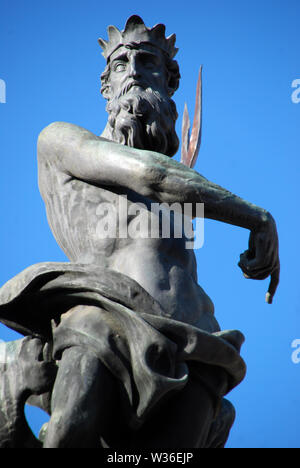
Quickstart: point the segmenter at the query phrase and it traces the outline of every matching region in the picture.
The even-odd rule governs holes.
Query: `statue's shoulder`
[[[56,159],[59,154],[60,157],[70,149],[80,145],[83,140],[92,139],[102,139],[88,130],[80,126],[66,122],[57,121],[50,124],[43,129],[38,136],[37,149],[39,162]]]
[[[91,132],[84,128],[74,124],[66,122],[57,121],[50,124],[43,129],[40,133],[38,139],[38,146],[45,145],[48,143],[53,144],[54,140],[56,143],[63,142],[67,142],[71,139],[78,137],[79,139],[82,135],[86,134],[93,135]]]

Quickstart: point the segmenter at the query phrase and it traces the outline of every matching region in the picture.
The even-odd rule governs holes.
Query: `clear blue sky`
[[[299,187],[300,105],[292,102],[292,82],[300,77],[299,45],[300,41],[300,0],[206,0],[131,2],[112,1],[80,0],[0,0],[0,78],[6,82],[6,104],[0,103],[0,151],[1,155],[0,192],[1,229],[0,234],[0,285],[30,265],[44,261],[66,261],[65,257],[57,245],[49,229],[37,185],[36,142],[39,132],[49,123],[57,120],[76,123],[98,134],[102,132],[106,122],[105,103],[99,92],[99,77],[105,65],[97,40],[99,36],[106,38],[106,27],[112,23],[122,29],[130,14],[140,14],[148,26],[161,22],[166,23],[168,35],[175,32],[180,50],[177,57],[182,73],[181,85],[175,96],[179,114],[178,129],[179,134],[185,100],[193,116],[195,87],[199,66],[203,63],[203,141],[196,169],[206,177],[248,200],[269,210],[278,223],[282,269],[281,283],[272,306],[263,303],[268,281],[257,282],[244,279],[237,265],[239,254],[247,248],[248,231],[211,221],[205,222],[205,246],[197,252],[199,282],[212,298],[215,304],[217,317],[222,329],[240,329],[247,338],[241,353],[248,365],[247,379],[228,397],[236,406],[237,416],[227,447],[300,447],[299,425],[300,411],[300,365],[292,362],[292,341],[300,338],[298,261],[299,257]],[[43,418],[35,411],[29,411],[29,417],[36,432]],[[16,334],[0,325],[0,338],[6,341],[15,338]]]

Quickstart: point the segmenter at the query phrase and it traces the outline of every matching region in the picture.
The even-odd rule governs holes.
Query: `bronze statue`
[[[122,32],[113,26],[108,29],[109,41],[99,39],[107,65],[101,77],[101,92],[107,101],[108,123],[100,137],[76,125],[59,122],[51,124],[40,133],[38,144],[39,186],[46,207],[49,224],[58,243],[69,258],[70,263],[43,263],[30,267],[0,289],[0,317],[2,322],[41,343],[40,359],[32,359],[33,373],[37,363],[45,362],[49,373],[41,388],[27,389],[33,403],[49,411],[52,417],[41,433],[39,444],[45,447],[180,448],[224,447],[234,419],[234,407],[223,397],[245,377],[245,365],[239,353],[244,336],[237,330],[220,331],[211,300],[197,283],[197,269],[194,251],[186,247],[186,232],[176,235],[177,221],[182,218],[185,204],[192,207],[191,218],[197,216],[196,204],[203,203],[205,217],[245,228],[250,231],[249,248],[241,256],[239,265],[245,276],[254,279],[272,278],[266,300],[271,303],[279,280],[278,242],[275,222],[269,212],[247,202],[208,180],[194,170],[170,158],[178,151],[179,141],[175,131],[177,112],[172,97],[179,85],[180,75],[176,57],[175,35],[165,38],[165,27],[161,24],[149,29],[138,16],[131,16]],[[157,236],[151,236],[147,222],[137,224],[137,217],[142,215],[146,219],[154,218],[159,228]],[[194,157],[199,141],[199,121],[197,132],[189,158]],[[167,219],[170,223],[170,236],[162,235],[162,224]],[[3,436],[0,446],[17,444]],[[152,210],[153,204],[164,204],[158,213]],[[5,428],[5,419],[0,410],[0,425]],[[113,234],[105,235],[109,225],[114,227]],[[167,208],[177,205],[177,212]]]

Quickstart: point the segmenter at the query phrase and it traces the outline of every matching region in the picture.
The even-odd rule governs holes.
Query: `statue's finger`
[[[268,304],[272,304],[275,293],[279,283],[280,273],[280,267],[277,267],[273,272],[271,276],[271,278],[268,290],[266,294],[266,301]]]

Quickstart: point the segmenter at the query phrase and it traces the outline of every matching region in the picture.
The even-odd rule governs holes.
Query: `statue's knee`
[[[223,448],[225,445],[234,422],[236,414],[235,409],[231,402],[224,398],[221,401],[220,408],[219,412],[211,427],[207,442],[207,448]]]
[[[228,400],[224,398],[222,400],[220,412],[220,417],[229,428],[230,429],[233,424],[235,420],[236,414],[235,408],[232,403]]]

